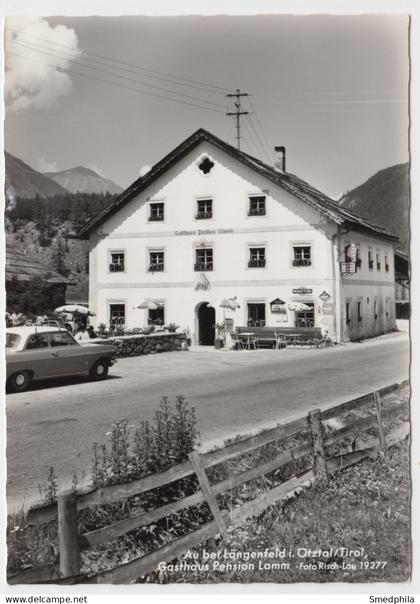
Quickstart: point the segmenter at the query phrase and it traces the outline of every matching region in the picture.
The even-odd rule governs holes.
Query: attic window
[[[198,167],[203,173],[207,175],[210,172],[214,165],[214,161],[213,163],[208,157],[205,157],[201,162]]]

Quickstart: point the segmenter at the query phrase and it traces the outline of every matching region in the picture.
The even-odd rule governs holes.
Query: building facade
[[[204,130],[199,130],[157,164],[116,199],[113,204],[83,227],[80,235],[90,240],[89,304],[97,324],[123,323],[127,328],[174,323],[190,330],[194,343],[212,344],[216,325],[226,321],[230,329],[236,326],[318,326],[334,340],[359,339],[395,329],[394,282],[394,245],[396,237],[352,214],[303,181],[286,172],[283,147],[273,168],[225,143]],[[226,299],[234,301],[231,308],[224,308]]]

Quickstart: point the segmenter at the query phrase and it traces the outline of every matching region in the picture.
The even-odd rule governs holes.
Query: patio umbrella
[[[71,304],[73,305],[64,305],[59,307],[55,309],[55,312],[60,313],[64,312],[65,313],[73,313],[78,312],[84,314],[92,314],[87,307],[81,305],[75,304]]]
[[[311,310],[311,307],[301,302],[291,302],[293,303],[289,303],[287,307],[289,310],[296,311],[307,311]]]
[[[158,303],[151,300],[146,300],[140,304],[137,308],[139,309],[143,309],[156,310],[162,306]]]
[[[225,298],[220,301],[219,306],[220,307],[224,309],[235,310],[239,307],[239,305],[234,298],[227,299]]]

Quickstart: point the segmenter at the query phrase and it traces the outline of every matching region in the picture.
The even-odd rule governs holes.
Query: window
[[[360,252],[360,247],[357,246],[356,249],[356,259],[355,261],[356,265],[356,269],[359,268],[361,268],[362,264],[362,262]]]
[[[385,267],[385,271],[388,272],[389,272],[389,268],[390,268],[388,260],[388,255],[385,254],[384,261]]]
[[[112,326],[119,325],[125,325],[125,303],[117,303],[115,304],[110,304],[110,323]]]
[[[152,202],[154,203],[150,203],[150,208],[149,221],[163,221],[164,219],[164,203],[162,202]]]
[[[348,301],[346,303],[345,313],[346,311],[346,316],[345,321],[346,319],[346,325],[349,325],[351,322],[351,303],[352,302]]]
[[[210,219],[213,217],[212,206],[212,199],[200,199],[198,200],[197,201],[197,213],[195,217],[197,219]]]
[[[53,333],[49,334],[50,336],[50,343],[51,347],[65,346],[78,345],[74,339],[68,332],[63,331],[61,332]]]
[[[28,339],[26,345],[26,350],[33,349],[45,348],[49,346],[48,341],[48,336],[45,334],[32,334]]]
[[[372,250],[368,250],[368,262],[369,270],[372,270],[374,265]]]
[[[17,348],[21,338],[22,337],[17,334],[11,333],[6,333],[5,343],[5,347],[8,348]]]
[[[256,268],[265,267],[266,263],[265,252],[265,247],[254,247],[249,249],[250,257],[248,263],[248,268]]]
[[[380,253],[378,250],[376,253],[376,265],[378,272],[381,268],[380,255]]]
[[[362,320],[362,303],[363,302],[359,301],[357,303],[357,310],[358,322],[361,322]]]
[[[194,267],[195,271],[213,271],[213,248],[196,248],[196,261]]]
[[[164,324],[164,305],[160,303],[156,303],[158,304],[158,308],[154,309],[149,309],[148,314],[148,325],[163,326]]]
[[[161,250],[157,251],[149,251],[149,265],[148,272],[159,272],[164,271],[164,251]]]
[[[390,302],[389,298],[386,298],[385,303],[385,314],[387,319],[388,319],[390,315],[389,310],[389,302]]]
[[[119,252],[111,252],[110,255],[110,263],[109,268],[110,272],[124,272],[125,268],[125,253],[123,252],[117,251]]]
[[[378,315],[377,310],[378,304],[377,300],[374,300],[374,318],[375,320],[378,319]]]
[[[258,195],[259,196],[249,196],[249,205],[248,216],[261,216],[266,215],[266,197]]]
[[[305,302],[305,304],[308,308],[307,310],[297,311],[295,315],[295,327],[314,327],[314,303]]]
[[[198,167],[202,173],[206,175],[211,171],[214,166],[214,162],[209,159],[208,157],[204,157]]]
[[[293,246],[293,266],[297,267],[298,266],[311,266],[311,246]]]
[[[248,312],[248,316],[247,325],[250,327],[256,327],[265,326],[265,303],[248,303],[247,306]]]

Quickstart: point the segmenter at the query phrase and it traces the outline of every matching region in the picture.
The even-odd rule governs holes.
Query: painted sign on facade
[[[292,294],[299,295],[310,295],[313,293],[313,289],[312,288],[300,287],[298,288],[296,288],[292,289]]]

